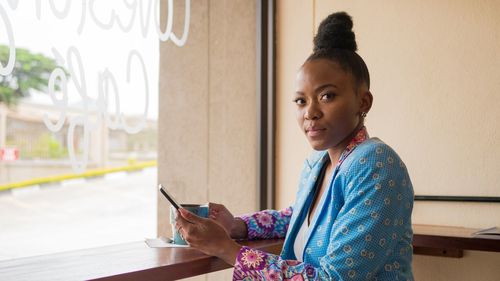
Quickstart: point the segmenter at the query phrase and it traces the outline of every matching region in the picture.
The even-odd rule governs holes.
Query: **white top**
[[[308,220],[309,212],[308,212],[299,230],[295,239],[294,246],[294,252],[297,259],[299,261],[303,262],[303,254],[307,236],[309,231],[309,227]]]
[[[304,219],[295,239],[294,246],[294,253],[298,261],[304,262],[303,261],[303,257],[306,241],[310,228],[310,226],[308,220],[311,210],[311,206],[309,206],[309,209]],[[320,177],[317,180],[317,185],[322,183],[326,172],[327,171],[323,169],[320,173]],[[319,196],[319,200],[317,204],[322,200],[322,198],[326,192],[326,190],[324,190],[322,194],[316,195]],[[320,188],[318,185],[316,188]]]

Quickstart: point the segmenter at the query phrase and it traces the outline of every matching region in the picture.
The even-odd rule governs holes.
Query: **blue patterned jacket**
[[[328,153],[324,151],[314,153],[305,161],[295,202],[291,207],[280,211],[267,210],[240,217],[247,223],[249,239],[259,239],[285,237],[283,249],[279,256],[246,247],[241,249],[236,261],[233,279],[238,280],[406,280],[413,280],[411,264],[412,260],[412,240],[411,215],[413,204],[413,189],[406,167],[394,150],[377,138],[370,138],[353,147],[333,173],[329,187],[321,197],[311,222],[301,263],[297,260],[293,247],[297,233],[307,213],[313,197],[315,184],[321,169],[328,159]]]

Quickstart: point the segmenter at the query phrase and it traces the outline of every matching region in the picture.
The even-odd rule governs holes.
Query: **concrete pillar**
[[[160,44],[160,61],[158,169],[158,180],[169,188],[181,203],[204,203],[209,201],[223,203],[235,214],[254,212],[257,207],[257,188],[256,169],[257,165],[256,106],[256,2],[244,0],[219,0],[215,1],[195,0],[191,2],[191,18],[188,41],[181,48],[168,41]],[[170,235],[171,231],[168,219],[169,204],[159,194],[158,203],[158,235]],[[181,36],[184,23],[184,1],[174,1],[174,22],[173,29],[177,37]],[[230,280],[231,270],[220,273],[211,274],[201,280]],[[162,10],[162,21],[165,22],[167,12]],[[166,1],[161,1],[162,5],[166,5]]]

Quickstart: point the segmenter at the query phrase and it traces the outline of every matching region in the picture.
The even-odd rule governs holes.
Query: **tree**
[[[20,48],[16,48],[16,59],[14,68],[11,74],[7,76],[0,76],[0,101],[8,105],[16,104],[20,98],[29,96],[31,90],[46,91],[48,84],[48,80],[52,71],[57,67],[56,61],[42,54],[35,54],[26,49]],[[7,62],[9,54],[9,48],[4,45],[0,45],[0,60],[4,64]]]

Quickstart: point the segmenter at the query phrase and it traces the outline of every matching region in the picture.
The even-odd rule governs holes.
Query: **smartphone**
[[[174,198],[166,189],[162,184],[159,184],[158,189],[159,187],[159,190],[167,199],[177,210],[180,208],[180,204],[178,203],[177,202]]]

